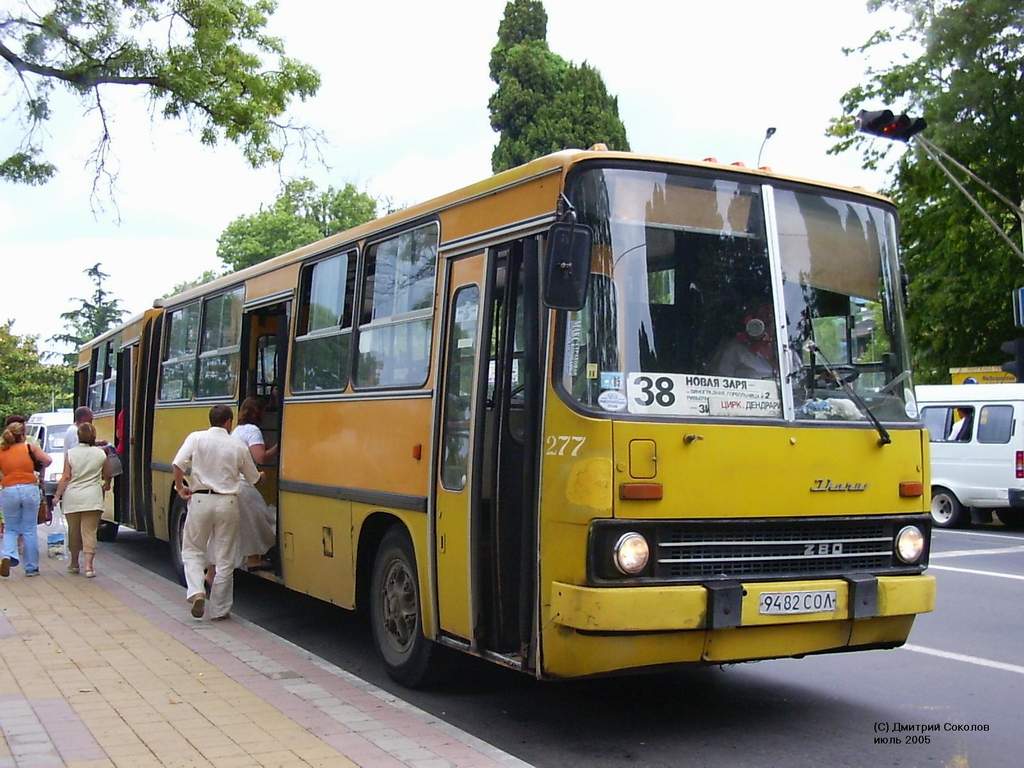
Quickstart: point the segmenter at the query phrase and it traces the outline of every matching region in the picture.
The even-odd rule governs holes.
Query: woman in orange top
[[[38,575],[37,519],[40,500],[38,483],[34,468],[37,464],[43,467],[49,466],[51,458],[37,446],[27,443],[24,425],[15,421],[4,430],[0,444],[0,471],[3,475],[1,497],[5,518],[2,554],[0,558],[0,576],[5,577],[9,575],[11,565],[19,565],[17,540],[20,533],[24,538],[24,568],[26,576]]]

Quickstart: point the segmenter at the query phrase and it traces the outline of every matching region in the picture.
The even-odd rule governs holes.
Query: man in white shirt
[[[92,423],[94,415],[90,408],[85,406],[79,406],[74,413],[74,423],[66,429],[64,440],[64,451],[65,456],[69,450],[79,444],[78,435],[78,427],[84,423]],[[105,442],[97,442],[97,445],[105,445]]]
[[[186,439],[173,460],[175,488],[179,496],[189,503],[182,539],[182,555],[187,585],[187,600],[192,604],[191,615],[201,619],[205,611],[204,571],[209,550],[216,570],[210,596],[210,620],[226,618],[230,614],[233,598],[233,573],[237,558],[239,516],[237,496],[241,477],[254,484],[261,478],[248,449],[239,441],[230,436],[233,419],[231,408],[225,405],[214,405],[209,412],[210,429],[191,433]],[[186,473],[190,479],[185,486]]]

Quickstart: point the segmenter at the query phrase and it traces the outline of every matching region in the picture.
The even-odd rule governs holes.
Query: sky
[[[280,168],[252,169],[230,141],[205,148],[184,121],[163,121],[141,90],[108,88],[104,95],[113,139],[111,168],[118,173],[113,198],[97,211],[91,204],[92,173],[87,162],[99,136],[99,121],[70,95],[55,96],[44,146],[48,159],[59,167],[57,178],[41,188],[0,183],[0,255],[5,287],[0,304],[0,320],[15,319],[14,332],[39,335],[46,350],[56,347],[45,340],[61,330],[60,315],[91,290],[83,270],[99,261],[110,277],[105,287],[134,315],[179,282],[222,266],[216,256],[216,238],[233,219],[274,201],[283,179],[306,175],[323,187],[351,183],[398,206],[415,204],[490,175],[490,154],[498,138],[489,125],[487,102],[495,87],[487,72],[505,0],[367,3],[285,0],[268,27],[284,40],[288,54],[316,67],[323,81],[316,97],[291,109],[291,116],[326,133],[322,164],[290,154]],[[824,133],[845,89],[864,80],[867,60],[841,51],[862,44],[875,30],[899,20],[889,13],[868,13],[865,0],[777,0],[770,2],[671,0],[546,0],[549,47],[564,58],[596,66],[614,96],[633,151],[690,159],[709,157],[753,165],[768,125],[778,129],[763,151],[762,163],[784,173],[878,190],[885,176],[861,170],[857,154],[826,155],[830,142]],[[16,80],[6,66],[0,70],[0,154],[5,157],[20,141],[21,126],[11,115]]]

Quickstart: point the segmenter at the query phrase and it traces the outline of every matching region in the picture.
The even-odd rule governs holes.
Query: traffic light
[[[1003,364],[1000,368],[1004,371],[1013,374],[1016,378],[1018,382],[1024,381],[1024,338],[1019,338],[1002,343],[999,349],[1004,353],[1013,357],[1014,359]]]
[[[927,124],[923,118],[913,118],[904,113],[897,116],[889,109],[872,111],[861,110],[855,120],[856,129],[860,132],[884,138],[906,142],[912,137],[926,128]]]

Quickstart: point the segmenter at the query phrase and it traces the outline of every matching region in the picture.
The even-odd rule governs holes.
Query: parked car
[[[932,483],[931,515],[937,527],[956,527],[972,521],[988,521],[992,511],[1004,525],[1017,527],[1024,524],[1024,384],[924,385],[916,387],[916,397],[930,436]]]
[[[32,415],[26,425],[28,435],[38,440],[40,445],[53,459],[52,463],[46,468],[44,476],[44,491],[48,499],[52,499],[63,471],[64,459],[64,440],[67,429],[73,422],[73,409],[61,409],[53,412],[37,413]]]

